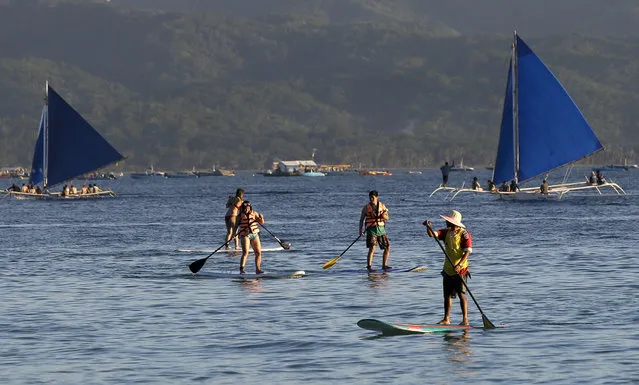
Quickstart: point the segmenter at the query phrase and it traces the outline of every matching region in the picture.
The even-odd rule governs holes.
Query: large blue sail
[[[512,180],[515,176],[515,151],[514,138],[513,115],[513,87],[512,58],[509,67],[508,76],[503,108],[501,127],[498,147],[497,156],[493,173],[493,182],[498,185],[503,182]]]
[[[113,147],[79,114],[61,97],[50,87],[48,87],[48,138],[47,186],[55,185],[121,160],[123,156]]]
[[[34,150],[32,165],[30,173],[29,183],[31,183],[35,186],[41,184],[44,180],[44,139],[46,119],[46,111],[48,107],[44,106],[42,111],[41,118],[39,126],[39,131],[38,136]]]
[[[519,164],[518,177],[521,182],[580,159],[604,148],[580,111],[561,84],[547,67],[535,54],[522,39],[517,36],[517,61],[518,67],[517,80],[519,144]]]

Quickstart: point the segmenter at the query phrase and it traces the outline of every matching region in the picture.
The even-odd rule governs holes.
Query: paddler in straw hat
[[[443,277],[444,311],[444,318],[438,323],[447,325],[450,324],[450,313],[453,299],[459,294],[460,303],[462,312],[462,321],[459,325],[469,325],[467,300],[465,287],[461,280],[465,282],[470,276],[468,269],[469,264],[468,258],[472,251],[472,238],[462,222],[462,216],[460,212],[456,210],[452,210],[448,215],[440,215],[446,222],[447,228],[431,232],[432,227],[430,221],[425,221],[428,235],[444,241],[445,245],[445,251],[448,256],[445,260],[442,273]]]

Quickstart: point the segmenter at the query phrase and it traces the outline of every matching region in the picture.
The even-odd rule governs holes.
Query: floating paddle
[[[280,240],[280,239],[271,232],[262,224],[259,225],[270,234],[280,245],[280,246],[286,250],[289,250],[292,246],[290,242]]]
[[[341,254],[337,257],[327,262],[323,265],[323,269],[327,269],[335,265],[344,254],[360,239],[362,235],[360,234]]]
[[[233,239],[230,239],[220,246],[206,257],[195,261],[190,264],[189,268],[192,273],[196,273],[199,272],[204,265],[208,259],[210,257],[222,248],[228,244]]]
[[[468,293],[477,307],[481,314],[484,328],[488,329],[497,328],[487,317],[483,312],[481,308],[470,290],[462,276],[457,272],[461,279],[461,281],[465,288]],[[442,245],[440,241],[437,236],[435,236],[434,232],[428,222],[426,222],[427,230],[432,234],[434,239],[435,239],[442,250],[446,258],[451,265],[454,266],[452,261],[446,252],[445,248]]]

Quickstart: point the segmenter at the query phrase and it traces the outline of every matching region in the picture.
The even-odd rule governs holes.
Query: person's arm
[[[364,222],[366,215],[366,207],[365,205],[363,209],[362,209],[360,218],[359,223],[358,231],[360,235],[363,235],[364,231],[363,228]]]
[[[263,224],[265,223],[265,219],[263,215],[259,213],[256,212],[257,216],[256,220],[259,224]]]
[[[378,218],[383,219],[381,220],[387,221],[389,220],[389,216],[387,207],[384,205],[382,205],[383,210],[381,211],[383,212],[379,213]]]

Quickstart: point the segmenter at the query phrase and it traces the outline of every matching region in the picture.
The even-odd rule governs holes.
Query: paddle
[[[283,248],[286,250],[289,250],[292,246],[290,243],[284,240],[284,241],[281,240],[271,232],[262,224],[259,225],[270,234],[281,246]]]
[[[470,290],[462,276],[457,272],[461,279],[461,281],[465,288],[468,293],[477,307],[481,314],[484,328],[488,329],[497,328],[487,317],[483,312],[481,308]],[[444,253],[445,257],[452,266],[454,265],[440,241],[437,236],[435,236],[434,232],[429,223],[430,222],[426,222],[426,225],[429,232],[437,242],[440,247]]]
[[[323,265],[323,269],[327,269],[335,265],[344,254],[360,239],[362,235],[360,234],[341,254],[337,257],[327,262]]]
[[[195,261],[190,264],[189,268],[192,273],[196,273],[199,272],[204,265],[208,259],[210,257],[225,246],[230,243],[232,239],[230,239],[220,246],[210,254],[206,257]]]

